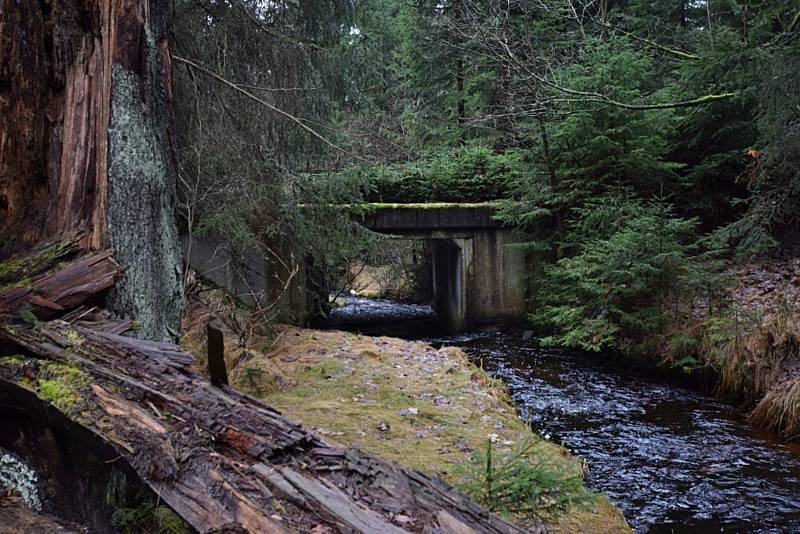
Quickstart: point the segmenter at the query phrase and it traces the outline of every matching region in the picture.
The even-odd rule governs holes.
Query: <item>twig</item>
[[[240,93],[298,124],[302,128],[332,148],[364,163],[369,163],[369,161],[338,146],[316,131],[305,124],[303,120],[273,105],[245,90],[239,85],[234,83],[208,68],[192,60],[173,54],[172,59],[198,70]]]
[[[673,49],[667,47],[649,39],[644,38],[607,23],[594,19],[590,19],[596,24],[605,28],[622,33],[622,34],[635,40],[643,43],[681,59],[695,60],[695,61],[704,59],[703,58],[694,54]]]

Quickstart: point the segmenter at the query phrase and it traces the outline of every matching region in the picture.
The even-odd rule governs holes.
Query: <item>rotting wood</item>
[[[208,370],[211,383],[216,386],[229,385],[224,353],[224,348],[223,327],[217,319],[212,317],[209,320],[206,326],[207,344],[207,356]]]
[[[62,314],[64,318],[32,325],[11,314],[0,315],[0,339],[36,358],[25,364],[0,363],[0,385],[7,390],[17,389],[40,358],[62,363],[90,377],[92,383],[80,385],[80,402],[61,413],[110,448],[168,505],[199,532],[306,532],[320,526],[336,532],[462,532],[515,533],[523,530],[489,513],[439,479],[330,443],[291,421],[272,408],[225,385],[215,386],[191,371],[192,357],[173,344],[140,340],[114,334],[131,323],[111,320],[102,310],[81,308]],[[87,265],[115,265],[110,255],[105,253],[80,260],[39,276],[32,292],[64,308],[80,306],[95,291],[102,291],[118,272],[95,284],[86,284]]]
[[[55,2],[0,0],[0,175],[0,259],[42,241],[81,231],[81,248],[95,252],[113,247],[118,261],[126,266],[126,277],[106,296],[108,307],[118,314],[137,317],[143,338],[176,340],[182,307],[181,262],[174,212],[176,165],[171,107],[172,64],[169,50],[171,3],[159,0],[62,0]],[[33,305],[49,318],[71,306],[40,296],[30,296]],[[26,297],[21,287],[11,296]]]
[[[189,370],[189,356],[176,357],[177,349],[162,343],[161,353],[151,345],[141,351],[141,341],[130,340],[59,320],[32,327],[6,324],[0,327],[0,336],[30,352],[75,367],[92,377],[91,392],[74,411],[82,414],[78,421],[101,439],[110,442],[160,497],[190,524],[202,532],[237,525],[253,532],[280,531],[279,527],[304,531],[321,523],[341,532],[411,531],[463,532],[466,525],[484,532],[522,532],[517,528],[489,513],[439,480],[324,441],[269,407],[226,386],[215,387]],[[0,367],[0,380],[16,382],[16,377]],[[165,417],[157,421],[152,407]],[[412,518],[411,522],[394,521],[397,517]]]
[[[8,278],[16,277],[17,281],[4,289],[0,288],[0,315],[14,313],[24,308],[28,308],[40,319],[52,318],[80,305],[112,287],[122,277],[123,269],[115,262],[109,249],[80,257],[76,257],[82,252],[78,242],[83,238],[83,234],[77,234],[70,238],[35,249],[25,257],[13,258],[4,263],[8,266]],[[73,260],[63,265],[59,265],[67,260]]]

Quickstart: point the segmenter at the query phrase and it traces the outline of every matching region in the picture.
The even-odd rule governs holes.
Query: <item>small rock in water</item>
[[[533,334],[534,334],[532,330],[527,330],[523,332],[522,339],[524,341],[529,341],[533,339]]]

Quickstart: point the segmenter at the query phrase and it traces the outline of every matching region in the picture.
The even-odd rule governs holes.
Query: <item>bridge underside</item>
[[[434,302],[437,313],[451,332],[459,332],[470,326],[521,320],[524,313],[524,294],[523,281],[526,265],[524,252],[509,246],[516,241],[512,231],[499,225],[492,217],[494,209],[485,205],[461,205],[405,206],[383,207],[364,216],[360,222],[373,231],[410,238],[428,239],[432,241]]]
[[[495,209],[486,205],[456,205],[426,204],[422,205],[383,205],[357,218],[358,222],[375,231],[401,237],[431,240],[432,246],[434,303],[438,316],[451,332],[459,332],[470,326],[518,321],[524,316],[524,293],[523,282],[526,266],[525,253],[509,246],[517,240],[512,231],[499,225],[492,217]],[[191,239],[184,237],[184,252],[190,265],[207,278],[226,288],[246,303],[254,305],[270,303],[277,299],[283,299],[296,318],[307,318],[320,308],[321,299],[326,298],[325,287],[312,287],[313,276],[309,275],[310,265],[306,265],[294,273],[284,272],[258,250],[249,250],[232,257],[227,251],[226,240],[218,235]],[[286,287],[273,287],[275,279],[287,281]]]

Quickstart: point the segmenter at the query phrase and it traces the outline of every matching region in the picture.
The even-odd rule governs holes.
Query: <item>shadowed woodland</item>
[[[797,0],[296,0],[0,0],[0,491],[0,532],[10,531],[139,532],[630,532],[616,502],[593,490],[582,458],[540,436],[516,414],[509,390],[456,348],[307,328],[326,323],[352,298],[389,298],[417,306],[435,305],[442,285],[431,240],[400,240],[365,228],[366,218],[387,210],[483,209],[514,240],[506,246],[524,266],[513,286],[524,308],[505,328],[517,329],[534,350],[565,351],[621,370],[644,368],[731,402],[749,423],[783,446],[800,440],[800,6]]]

